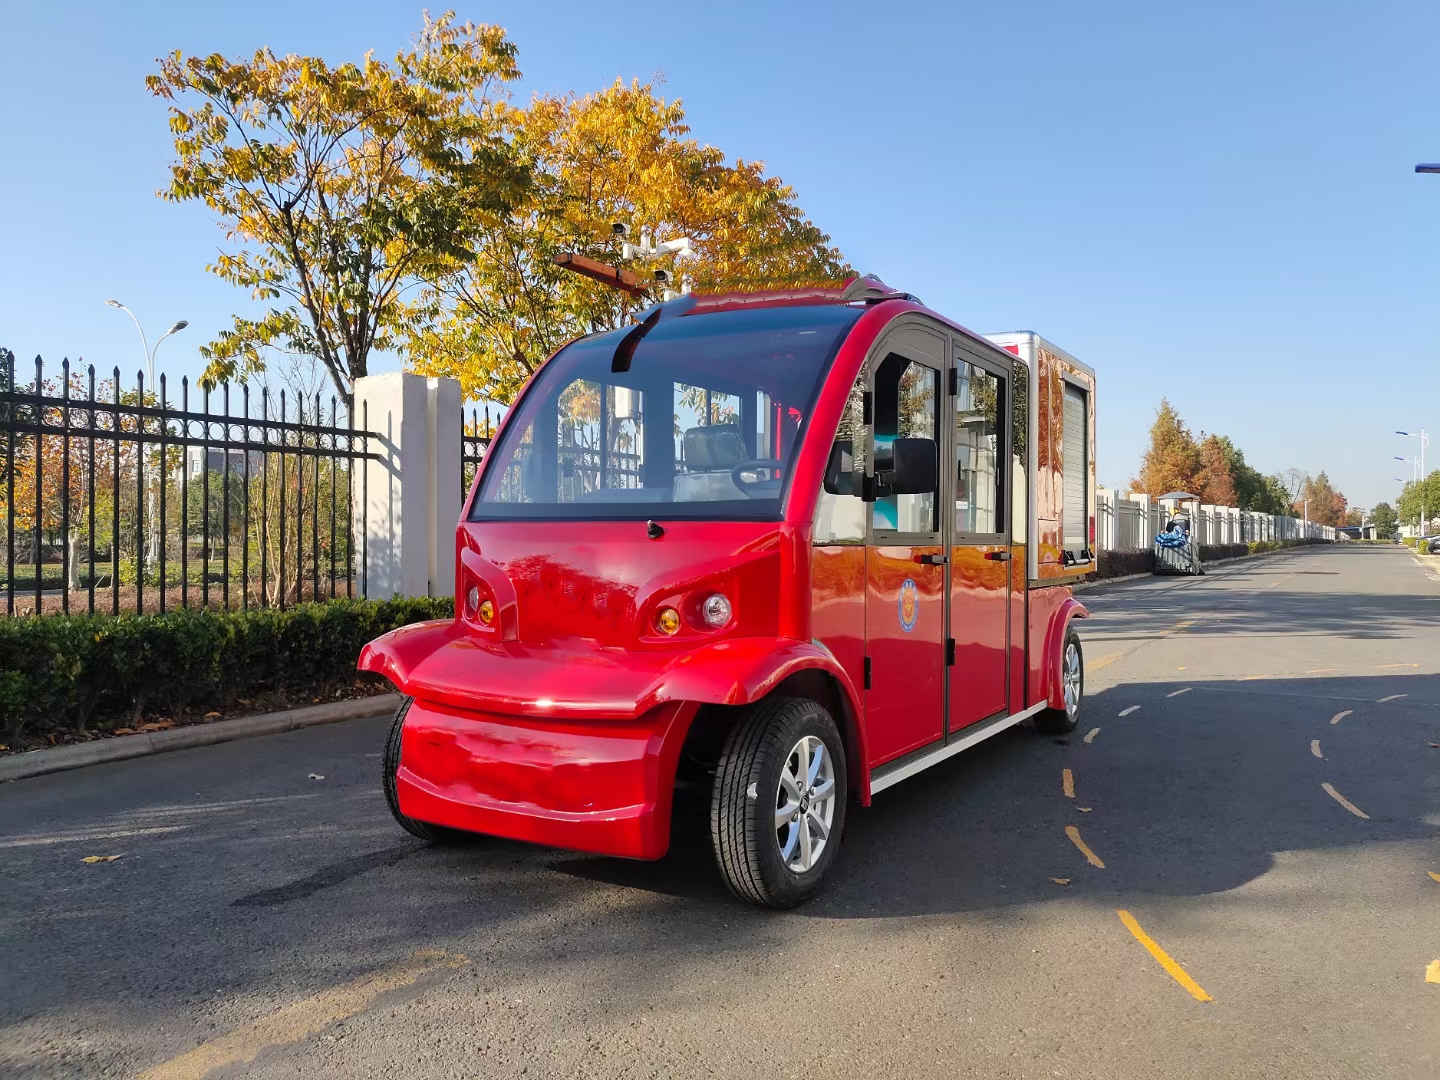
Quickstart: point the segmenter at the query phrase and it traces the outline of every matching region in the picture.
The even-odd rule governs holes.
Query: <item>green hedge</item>
[[[189,710],[212,709],[269,692],[299,692],[309,699],[353,683],[357,655],[367,640],[404,624],[453,615],[450,598],[405,598],[382,601],[344,600],[245,611],[183,610],[160,614],[33,616],[0,619],[0,720],[11,739],[53,731],[113,728],[131,723],[149,709],[179,716]]]

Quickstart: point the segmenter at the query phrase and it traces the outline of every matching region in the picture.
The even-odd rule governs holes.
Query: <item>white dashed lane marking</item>
[[[1352,814],[1362,819],[1369,820],[1369,815],[1360,809],[1343,796],[1329,782],[1324,782],[1321,786],[1334,800]]]

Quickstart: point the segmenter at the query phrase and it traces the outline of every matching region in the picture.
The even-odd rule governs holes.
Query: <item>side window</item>
[[[874,529],[907,533],[933,533],[938,531],[939,482],[938,451],[940,388],[940,371],[892,352],[877,369],[875,379],[874,447],[876,483]]]
[[[865,532],[865,506],[861,496],[867,441],[863,412],[863,400],[868,380],[868,370],[863,368],[852,386],[831,449],[817,505],[813,534],[813,544],[863,543]]]
[[[980,368],[960,361],[957,365],[957,390],[955,430],[956,483],[954,509],[956,532],[962,534],[993,534],[1005,532],[1002,510],[1004,503],[1004,470],[1000,468],[999,455],[1003,446],[1004,393],[1002,379]]]

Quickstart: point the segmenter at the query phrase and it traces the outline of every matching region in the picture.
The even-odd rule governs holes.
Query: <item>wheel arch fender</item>
[[[460,631],[454,619],[427,621],[403,626],[375,638],[362,648],[356,663],[357,670],[381,675],[393,684],[398,691],[405,694],[411,693],[408,687],[411,671],[421,662],[442,646],[455,638]]]
[[[1047,703],[1051,708],[1065,709],[1063,683],[1061,673],[1063,648],[1066,636],[1073,620],[1087,618],[1089,613],[1081,602],[1071,596],[1065,599],[1052,614],[1045,641],[1045,695]]]
[[[701,706],[749,706],[771,696],[805,697],[818,701],[830,712],[845,744],[850,789],[865,806],[870,800],[865,736],[861,700],[850,675],[829,649],[817,641],[747,639],[743,647],[756,646],[743,660],[731,649],[724,665],[687,662],[685,677],[666,686],[666,696],[673,700],[689,700]],[[719,719],[715,710],[705,710],[707,721],[729,724],[731,719]]]

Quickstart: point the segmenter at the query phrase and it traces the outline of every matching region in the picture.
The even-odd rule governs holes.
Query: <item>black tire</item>
[[[770,698],[748,708],[727,736],[719,758],[712,791],[710,821],[713,848],[720,873],[736,897],[770,908],[790,908],[812,897],[836,857],[843,836],[848,797],[848,777],[844,743],[829,712],[812,699]],[[805,737],[819,740],[830,757],[830,776],[834,784],[829,831],[810,869],[798,873],[784,859],[775,820],[781,792],[781,774]],[[807,843],[814,843],[808,796],[804,800],[794,829],[807,829]]]
[[[395,820],[409,833],[430,843],[454,843],[470,836],[471,834],[419,821],[403,814],[399,808],[396,778],[400,760],[403,728],[406,715],[414,699],[406,696],[398,709],[389,732],[382,761],[382,784],[387,804]]]
[[[1075,651],[1075,661],[1077,665],[1078,692],[1073,708],[1052,709],[1048,708],[1037,714],[1035,723],[1038,730],[1047,734],[1064,734],[1073,731],[1077,726],[1080,706],[1083,702],[1084,688],[1084,669],[1083,650],[1079,637],[1074,628],[1070,627],[1067,631],[1062,648],[1060,660],[1061,666],[1062,692],[1066,671],[1067,658],[1072,647]]]

